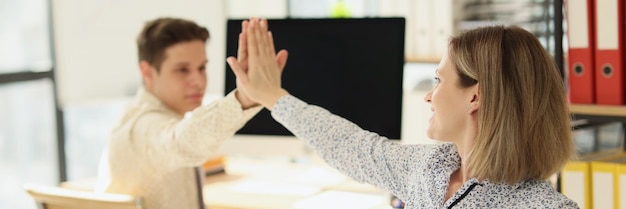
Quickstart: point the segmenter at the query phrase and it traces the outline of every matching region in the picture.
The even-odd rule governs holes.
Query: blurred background
[[[55,185],[63,181],[94,177],[97,170],[97,163],[110,131],[126,105],[141,84],[137,66],[135,39],[144,23],[159,16],[171,16],[190,19],[209,29],[211,37],[207,45],[209,61],[209,81],[206,102],[223,95],[225,60],[226,20],[230,18],[247,18],[251,16],[270,18],[297,18],[406,17],[404,92],[402,143],[433,143],[423,135],[430,112],[423,100],[424,93],[431,88],[434,71],[446,46],[447,38],[463,30],[487,24],[517,24],[535,33],[547,49],[554,54],[553,0],[318,0],[123,0],[0,0],[0,186],[0,200],[4,208],[36,208],[31,199],[23,192],[22,185],[27,182]],[[247,152],[246,147],[241,144],[226,144],[225,152]],[[274,147],[273,141],[256,142]]]

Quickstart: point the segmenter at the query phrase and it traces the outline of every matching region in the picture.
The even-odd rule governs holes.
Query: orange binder
[[[568,67],[569,73],[568,78],[569,92],[569,96],[571,103],[588,104],[592,104],[595,102],[594,57],[594,30],[594,13],[593,0],[569,0],[565,2],[565,13],[567,20],[567,34],[569,43],[568,54]]]
[[[596,40],[595,45],[595,63],[596,102],[599,104],[614,105],[623,105],[625,97],[624,90],[624,5],[624,0],[595,0],[594,5],[595,9],[595,24],[596,32],[595,36]]]

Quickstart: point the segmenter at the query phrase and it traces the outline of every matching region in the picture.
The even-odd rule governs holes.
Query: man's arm
[[[242,106],[236,98],[236,89],[225,97],[207,105],[202,106],[187,114],[182,120],[162,112],[155,111],[146,113],[137,120],[132,131],[132,138],[138,143],[134,145],[135,149],[146,154],[156,166],[165,167],[173,169],[181,167],[195,166],[202,163],[215,154],[224,141],[230,138],[251,118],[260,111],[261,107],[251,108],[243,111]]]

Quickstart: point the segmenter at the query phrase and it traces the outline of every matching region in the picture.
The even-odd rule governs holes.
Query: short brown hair
[[[137,38],[138,55],[139,61],[146,61],[157,68],[157,73],[165,57],[165,51],[168,47],[178,43],[196,40],[207,41],[209,37],[209,33],[207,29],[198,25],[191,21],[182,19],[165,17],[166,18],[160,18],[147,22]]]
[[[471,176],[479,179],[512,184],[525,180],[536,179],[546,179],[555,173],[560,171],[566,162],[575,156],[575,147],[572,137],[569,112],[564,82],[553,60],[534,35],[523,29],[515,26],[490,26],[467,31],[456,37],[451,38],[449,48],[450,57],[460,76],[459,86],[468,87],[479,83],[478,135],[468,161]]]

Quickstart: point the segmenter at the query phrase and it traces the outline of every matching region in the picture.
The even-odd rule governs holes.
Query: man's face
[[[167,48],[164,53],[165,57],[160,67],[160,72],[156,72],[156,68],[152,67],[152,82],[146,82],[146,87],[167,106],[171,109],[180,114],[193,110],[201,105],[207,83],[206,66],[208,61],[206,56],[205,43],[199,40],[178,43]]]

